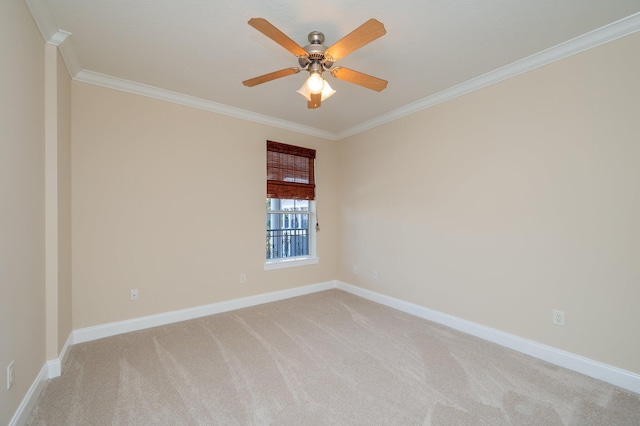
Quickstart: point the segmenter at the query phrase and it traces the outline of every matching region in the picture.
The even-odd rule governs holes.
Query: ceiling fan
[[[292,67],[273,72],[243,81],[244,86],[251,87],[297,73],[303,70],[308,71],[310,75],[301,88],[297,91],[307,99],[309,109],[321,107],[321,102],[336,93],[322,77],[323,72],[327,71],[335,78],[359,85],[372,90],[381,91],[387,87],[387,81],[356,71],[342,67],[334,67],[335,62],[367,44],[384,35],[386,31],[383,24],[375,19],[369,20],[328,48],[323,44],[325,39],[324,34],[318,31],[312,31],[308,36],[309,44],[303,48],[273,25],[263,18],[252,18],[247,23],[286,49],[298,58],[299,67]]]

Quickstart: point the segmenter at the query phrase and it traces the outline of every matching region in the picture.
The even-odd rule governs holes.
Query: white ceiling
[[[500,80],[640,29],[640,0],[400,0],[326,0],[318,2],[283,0],[25,0],[46,40],[59,45],[68,67],[76,79],[123,89],[334,139],[338,139],[457,95]],[[298,65],[292,54],[247,24],[251,17],[263,17],[302,46],[307,44],[307,34],[313,30],[323,31],[329,46],[369,19],[376,18],[385,25],[388,34],[340,60],[338,64],[390,81],[387,89],[379,93],[324,75],[337,92],[317,110],[307,110],[305,99],[295,92],[305,80],[304,72],[250,88],[243,86],[241,81],[266,73]]]

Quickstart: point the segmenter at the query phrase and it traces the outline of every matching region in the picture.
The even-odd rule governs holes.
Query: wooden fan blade
[[[386,88],[388,83],[386,80],[381,79],[353,70],[341,67],[337,67],[331,71],[332,76],[341,80],[356,84],[369,89],[380,92]]]
[[[327,49],[325,55],[329,56],[335,60],[341,59],[352,52],[358,49],[380,37],[387,33],[383,24],[375,19],[370,19]]]
[[[273,25],[263,18],[253,18],[248,21],[249,26],[250,25],[283,47],[296,56],[306,56],[307,52],[303,48]]]
[[[310,94],[311,101],[308,101],[308,108],[311,109],[319,108],[321,105],[321,93],[317,94]]]
[[[274,80],[283,77],[298,73],[301,69],[294,67],[292,67],[273,72],[263,75],[248,80],[242,81],[244,86],[251,87]]]

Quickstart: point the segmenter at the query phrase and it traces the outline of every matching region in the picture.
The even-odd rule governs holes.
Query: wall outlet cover
[[[552,315],[552,320],[553,324],[563,326],[565,325],[565,315],[564,311],[557,310],[553,310]]]

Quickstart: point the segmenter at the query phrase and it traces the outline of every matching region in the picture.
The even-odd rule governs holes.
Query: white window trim
[[[272,259],[265,261],[264,270],[273,270],[310,265],[319,263],[320,258],[316,256],[316,208],[315,201],[311,200],[309,203],[309,256],[288,257],[284,258]],[[283,213],[295,213],[288,211],[283,211]]]
[[[265,262],[264,267],[265,270],[271,270],[310,265],[319,263],[319,257],[311,256],[305,256],[303,257],[291,257],[272,260]]]

